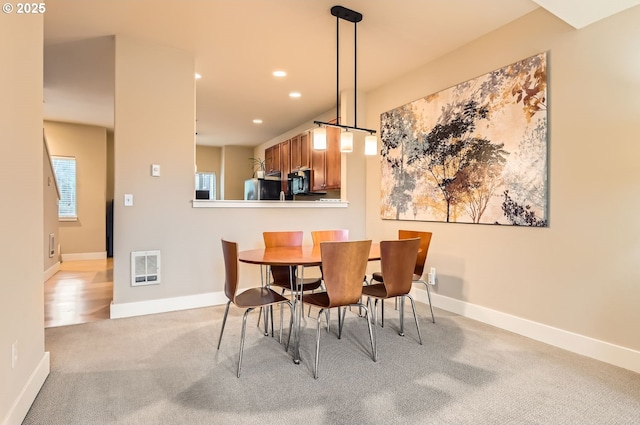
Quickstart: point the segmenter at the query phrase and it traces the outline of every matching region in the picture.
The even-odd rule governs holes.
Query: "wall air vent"
[[[160,264],[160,250],[155,250],[153,251],[143,251],[131,252],[131,286],[138,286],[156,284],[160,282],[161,269]]]

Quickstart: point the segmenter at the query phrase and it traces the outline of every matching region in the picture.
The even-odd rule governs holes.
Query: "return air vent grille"
[[[160,283],[161,270],[160,265],[160,253],[159,249],[154,251],[140,251],[131,253],[131,286],[138,286],[156,284]]]

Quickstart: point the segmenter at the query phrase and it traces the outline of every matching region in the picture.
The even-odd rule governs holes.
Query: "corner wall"
[[[190,277],[189,265],[195,248],[189,239],[193,233],[188,217],[194,195],[195,133],[195,73],[193,56],[188,52],[129,37],[115,36],[115,86],[114,173],[115,177],[114,226],[114,304],[187,295],[202,292]],[[148,250],[161,250],[162,281],[157,285],[130,287],[130,252]],[[125,207],[123,203],[124,194],[133,194],[133,206]],[[150,170],[152,164],[160,164],[160,177],[153,177]]]
[[[548,51],[549,111],[549,228],[539,228],[384,220],[380,220],[380,158],[370,159],[367,165],[367,234],[375,240],[395,237],[400,228],[432,231],[434,234],[426,267],[437,267],[438,281],[435,291],[442,304],[456,305],[462,313],[471,307],[482,311],[477,317],[493,312],[557,332],[566,337],[579,336],[578,340],[565,344],[566,348],[607,361],[613,358],[599,355],[610,348],[634,359],[637,372],[640,355],[640,338],[635,324],[640,322],[637,301],[640,297],[640,225],[638,221],[640,210],[640,169],[636,163],[640,148],[636,142],[640,129],[640,62],[637,51],[640,40],[640,6],[576,31],[541,8],[470,44],[368,94],[367,111],[368,128],[379,127],[381,113],[537,53]],[[623,367],[632,368],[633,362],[619,362]]]
[[[43,141],[42,125],[43,117],[43,15],[4,14],[0,15],[0,56],[3,64],[0,68],[0,133],[0,192],[5,200],[12,200],[13,208],[1,208],[0,213],[0,224],[4,242],[0,246],[1,291],[0,308],[0,425],[13,425],[21,423],[49,372],[49,356],[44,350],[43,249]],[[17,346],[17,359],[12,362],[12,347]]]

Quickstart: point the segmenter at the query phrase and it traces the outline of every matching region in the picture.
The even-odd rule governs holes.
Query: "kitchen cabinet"
[[[311,167],[314,172],[313,178],[312,191],[323,191],[331,189],[340,189],[341,183],[341,163],[340,140],[340,129],[335,127],[326,127],[327,133],[327,149],[323,151],[312,150],[310,155],[311,159]]]
[[[290,140],[279,143],[280,149],[280,167],[282,183],[282,189],[286,194],[288,191],[288,187],[287,176],[291,171]]]
[[[267,174],[275,171],[281,171],[281,160],[280,145],[278,144],[265,149],[265,167]]]
[[[296,136],[290,139],[291,164],[291,170],[294,171],[303,168],[311,168],[311,132],[307,131]]]

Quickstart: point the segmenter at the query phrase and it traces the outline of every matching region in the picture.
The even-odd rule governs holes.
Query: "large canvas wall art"
[[[381,218],[391,220],[409,220],[547,227],[547,62],[546,53],[541,53],[381,114],[382,168]]]

